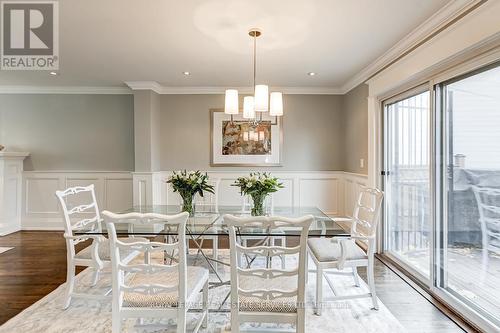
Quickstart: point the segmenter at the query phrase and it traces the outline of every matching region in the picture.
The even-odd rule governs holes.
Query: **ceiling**
[[[258,27],[264,32],[258,40],[257,80],[273,86],[290,87],[342,87],[347,81],[366,67],[448,2],[448,0],[316,0],[194,0],[190,1],[166,0],[65,0],[59,2],[60,18],[60,69],[58,77],[43,71],[0,71],[0,85],[61,86],[100,86],[113,87],[124,86],[124,81],[155,81],[164,86],[173,87],[211,87],[250,86],[252,81],[252,41],[247,34],[250,27]],[[307,72],[317,72],[316,76],[308,76]],[[184,76],[183,71],[189,71],[192,75]]]

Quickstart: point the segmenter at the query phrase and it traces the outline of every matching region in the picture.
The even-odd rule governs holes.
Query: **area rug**
[[[14,248],[12,247],[0,247],[0,254],[4,253]]]
[[[88,333],[111,332],[111,300],[106,300],[101,301],[78,299],[73,299],[70,307],[66,310],[60,309],[63,301],[65,284],[64,284],[10,320],[0,327],[0,333],[22,332],[27,333]],[[379,300],[379,310],[371,310],[372,304],[370,298],[364,298],[345,301],[329,302],[324,306],[322,317],[314,315],[312,305],[314,301],[315,289],[315,276],[310,274],[307,287],[306,332],[317,333],[346,333],[350,332],[379,333],[406,332],[398,321]],[[123,323],[123,332],[158,333],[165,333],[176,332],[175,321],[145,320],[142,324],[152,324],[150,328],[137,325],[137,320],[131,319]],[[90,292],[94,294],[100,294],[109,289],[111,275],[109,271],[103,274],[97,286],[92,288],[88,287],[91,281],[92,271],[86,269],[77,276],[80,287],[79,292]],[[230,332],[230,313],[216,313],[210,312],[208,328],[199,330],[204,333],[217,333]],[[361,287],[355,287],[352,278],[347,276],[335,276],[334,282],[338,290],[347,293],[367,293],[367,286],[361,278]],[[240,328],[261,331],[271,329],[275,332],[293,330],[293,325],[245,324]],[[210,289],[210,300],[211,308],[217,307],[228,293],[229,286]],[[196,313],[188,313],[188,333],[192,330],[200,314]],[[228,267],[218,264],[218,271],[225,277],[230,276]],[[325,281],[323,288],[326,299],[332,295]],[[224,261],[228,260],[227,250],[220,256]],[[293,262],[296,258],[287,258],[287,266]],[[191,263],[201,264],[203,261],[198,260]],[[211,274],[211,280],[215,279],[215,275]]]

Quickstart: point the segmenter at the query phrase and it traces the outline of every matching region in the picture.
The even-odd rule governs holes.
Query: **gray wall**
[[[130,95],[95,95],[35,94],[31,95],[9,94],[0,94],[0,142],[9,150],[28,151],[32,154],[25,162],[26,170],[110,171],[159,170],[191,169],[238,170],[243,168],[210,168],[210,109],[221,109],[224,103],[224,95],[159,95],[149,92],[137,93],[135,103],[147,107],[150,114],[144,119],[136,119],[135,127],[145,120],[144,128],[149,130],[142,138],[134,137],[134,97]],[[284,95],[285,115],[283,119],[284,133],[283,166],[267,168],[271,170],[303,171],[324,170],[339,170],[367,174],[367,148],[368,142],[367,105],[368,87],[364,83],[345,95]],[[147,153],[149,159],[140,166],[136,161],[141,159],[141,151]],[[366,160],[364,168],[359,167],[359,158]],[[142,147],[135,157],[134,144]],[[146,103],[140,102],[138,98],[147,99]]]
[[[0,94],[0,143],[5,146],[7,150],[16,151],[27,151],[31,153],[30,157],[25,160],[25,170],[62,170],[129,171],[134,170],[134,160],[133,99],[132,95],[100,95],[32,94],[25,95],[15,94]]]
[[[285,116],[283,118],[283,133],[284,137],[283,158],[283,166],[266,168],[272,170],[303,171],[314,170],[342,170],[344,145],[342,110],[342,96],[336,95],[284,95]],[[161,128],[161,159],[160,168],[164,170],[191,169],[240,170],[243,168],[210,168],[210,116],[209,109],[222,108],[224,104],[224,95],[162,95],[160,108]]]
[[[368,93],[368,85],[361,84],[342,97],[343,124],[345,145],[344,143],[344,159],[343,170],[349,172],[367,174],[368,166]],[[364,167],[360,168],[360,159],[364,159]]]

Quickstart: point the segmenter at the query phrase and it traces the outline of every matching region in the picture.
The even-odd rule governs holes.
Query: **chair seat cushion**
[[[341,247],[340,242],[332,242],[332,238],[312,238],[308,240],[308,246],[312,253],[318,261],[323,262],[329,262],[338,261],[341,256]],[[366,253],[352,240],[348,240],[346,243],[346,260],[350,260],[367,259]]]
[[[106,239],[98,245],[98,254],[100,259],[107,261],[111,260],[110,257],[110,248],[109,239]],[[92,245],[90,245],[77,253],[74,258],[81,259],[92,259]],[[142,241],[148,241],[148,239],[139,237],[133,238],[119,238],[119,240],[126,243]],[[131,253],[125,253],[122,251],[126,256]]]
[[[178,307],[178,291],[171,292],[161,292],[150,295],[137,292],[125,292],[123,295],[123,307],[142,307],[153,308],[174,307]],[[152,274],[140,273],[132,274],[126,283],[128,287],[158,284],[166,286],[175,286],[179,284],[178,279],[178,271],[173,272],[168,272]],[[201,267],[187,266],[187,297],[186,302],[189,303],[193,301],[193,297],[199,293],[204,284],[208,279],[209,274],[206,268]]]
[[[239,298],[239,310],[245,312],[270,312],[293,313],[297,312],[297,297],[295,296],[281,297],[273,299],[264,299],[252,296],[242,296],[240,293]],[[269,279],[264,279],[259,277],[240,275],[239,278],[239,288],[243,290],[254,290],[258,289],[273,290],[293,291],[297,290],[298,284],[297,276],[281,277],[277,277]]]

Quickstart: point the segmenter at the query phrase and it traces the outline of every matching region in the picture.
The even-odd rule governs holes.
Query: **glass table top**
[[[229,214],[241,217],[251,217],[250,211],[243,211],[241,206],[219,206],[218,211],[211,211],[210,207],[207,209],[197,207],[195,214],[189,218],[186,227],[186,233],[190,235],[217,236],[228,236],[228,230],[223,218],[225,214]],[[306,215],[312,215],[315,219],[309,230],[309,237],[332,236],[349,236],[349,227],[344,223],[335,221],[318,208],[314,207],[276,207],[266,213],[267,216],[277,216],[291,218],[297,218]],[[300,236],[300,228],[288,227],[283,227],[272,230],[259,228],[246,228],[238,232],[242,236]],[[119,213],[154,213],[168,215],[178,214],[182,211],[180,205],[146,205],[142,206],[135,206]],[[176,230],[167,229],[163,229],[161,225],[156,225],[141,228],[135,225],[133,231],[129,230],[118,230],[118,235],[172,235],[177,234]]]

